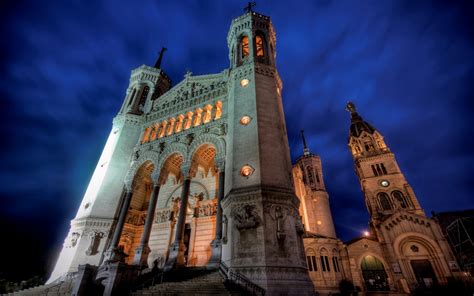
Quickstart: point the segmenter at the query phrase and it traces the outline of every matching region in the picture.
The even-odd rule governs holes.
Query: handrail
[[[265,289],[256,284],[242,274],[230,268],[223,262],[221,262],[219,266],[219,270],[223,272],[226,277],[229,281],[238,285],[246,289],[246,290],[254,295],[263,296],[265,295]]]

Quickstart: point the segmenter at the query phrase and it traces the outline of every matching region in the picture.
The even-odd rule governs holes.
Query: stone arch
[[[363,252],[358,258],[357,262],[357,266],[360,267],[364,258],[367,256],[372,256],[381,261],[384,266],[387,272],[388,268],[388,264],[382,256],[373,252]]]
[[[137,159],[133,161],[126,175],[124,182],[127,189],[131,189],[132,182],[137,171],[146,161],[150,161],[154,164],[154,169],[152,173],[152,177],[155,182],[157,178],[158,166],[156,165],[160,162],[159,161],[160,158],[158,153],[153,151],[146,151],[142,153],[141,152]]]
[[[186,161],[190,163],[192,159],[194,153],[199,149],[201,145],[208,144],[209,144],[213,145],[216,150],[216,154],[215,158],[216,160],[225,158],[225,141],[221,138],[216,135],[210,134],[203,134],[196,138],[192,143],[189,148],[189,152],[186,158],[185,157]]]
[[[168,143],[163,151],[160,155],[159,161],[157,163],[157,170],[158,174],[161,173],[162,168],[166,161],[171,155],[176,153],[180,154],[183,158],[183,160],[186,160],[188,156],[188,150],[186,145],[182,143],[178,142],[171,142],[173,143]]]

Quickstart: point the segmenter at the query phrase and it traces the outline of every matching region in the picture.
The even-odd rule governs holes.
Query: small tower
[[[351,121],[348,145],[354,160],[355,170],[360,182],[363,193],[364,192],[366,205],[370,215],[372,223],[376,224],[381,221],[387,216],[401,209],[424,216],[425,215],[411,187],[406,180],[399,167],[393,154],[387,146],[382,135],[371,125],[365,121],[357,112],[354,104],[350,101],[345,108],[351,114]]]
[[[305,226],[305,230],[312,233],[328,237],[335,238],[336,234],[329,203],[329,197],[324,184],[321,160],[319,156],[311,153],[307,146],[303,130],[301,132],[304,148],[304,155],[297,159],[296,163],[293,168],[293,176],[295,187],[295,191],[301,202],[300,209],[300,213],[303,218],[303,222]]]
[[[116,209],[119,205],[125,193],[124,186],[124,179],[129,168],[130,162],[134,156],[134,148],[141,138],[142,126],[146,114],[151,110],[152,101],[171,88],[171,81],[161,69],[143,65],[132,71],[130,81],[123,104],[113,121],[112,128],[75,218],[71,222],[71,226],[54,269],[48,281],[51,282],[68,272],[76,271],[79,264],[86,264],[99,265],[102,254],[107,247],[107,237],[115,222]],[[160,64],[164,50],[162,50],[159,58]]]

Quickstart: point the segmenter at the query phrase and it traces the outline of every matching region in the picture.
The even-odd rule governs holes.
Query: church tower
[[[295,186],[295,191],[301,202],[300,213],[303,218],[303,222],[305,226],[305,230],[311,233],[327,237],[336,238],[335,230],[329,203],[329,196],[325,188],[322,170],[322,163],[319,155],[311,153],[307,146],[303,131],[301,131],[304,147],[304,155],[297,159],[296,163],[293,168],[293,175]]]
[[[151,103],[168,90],[171,86],[171,81],[161,68],[161,62],[164,50],[163,48],[154,67],[143,65],[132,71],[129,84],[123,104],[113,121],[112,128],[77,213],[75,217],[71,222],[71,226],[54,269],[48,281],[50,282],[67,273],[76,271],[78,265],[83,264],[98,265],[103,258],[103,253],[110,243],[109,237],[117,219],[119,205],[125,196],[124,180],[133,156],[134,148],[139,141],[145,116],[150,111]]]
[[[224,218],[224,233],[222,255],[223,262],[266,289],[268,294],[274,295],[313,294],[314,290],[307,271],[302,236],[304,231],[298,211],[299,203],[293,189],[291,177],[291,162],[281,95],[282,83],[275,64],[276,35],[270,18],[255,12],[249,7],[246,13],[233,20],[227,38],[229,50],[230,68],[229,76],[228,142],[226,160],[225,198],[222,203]]]
[[[406,180],[397,163],[394,155],[386,145],[383,137],[373,126],[368,123],[357,113],[355,105],[350,101],[346,108],[351,115],[351,120],[349,140],[348,144],[354,160],[355,168],[356,173],[359,179],[362,190],[364,192],[366,205],[371,217],[371,222],[376,224],[381,221],[387,216],[392,214],[398,210],[403,209],[411,213],[425,216],[424,212],[419,203],[413,190]]]

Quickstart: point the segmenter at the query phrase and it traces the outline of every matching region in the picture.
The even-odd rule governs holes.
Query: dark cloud
[[[169,47],[162,65],[176,84],[188,68],[195,74],[217,73],[228,67],[227,32],[232,18],[239,15],[244,4],[239,1],[186,1],[180,5],[161,1],[123,2],[110,0],[85,3],[78,1],[29,2],[17,1],[1,3],[2,37],[0,75],[0,135],[2,139],[0,167],[0,221],[7,243],[1,247],[12,256],[2,264],[1,272],[6,276],[21,278],[49,270],[78,206],[110,129],[112,119],[122,103],[131,70],[142,64],[152,65],[161,46]],[[368,217],[347,146],[349,118],[343,107],[348,100],[354,100],[361,114],[382,132],[427,212],[474,207],[469,188],[474,184],[474,156],[472,148],[472,79],[474,72],[473,8],[471,2],[417,1],[322,1],[290,2],[260,1],[257,10],[272,17],[277,34],[278,68],[284,82],[283,96],[293,160],[302,152],[298,130],[305,128],[311,150],[321,155],[337,231],[344,241],[358,235],[367,227]]]

